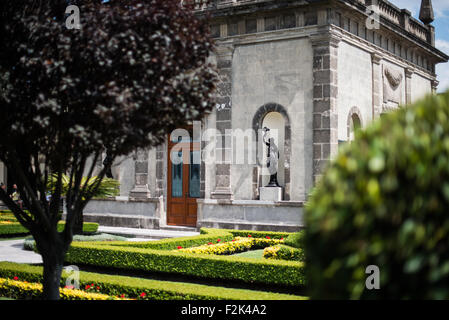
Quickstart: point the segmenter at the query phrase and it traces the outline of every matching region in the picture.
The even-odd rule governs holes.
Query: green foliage
[[[166,281],[160,281],[131,277],[101,274],[80,271],[80,288],[93,284],[101,288],[101,293],[115,296],[124,294],[129,297],[140,297],[142,291],[146,293],[145,299],[162,300],[191,300],[195,299],[210,300],[302,300],[307,298],[299,296],[252,290],[238,289],[205,285],[176,282]],[[17,277],[21,280],[32,282],[42,282],[42,267],[8,262],[0,262],[0,277],[10,278]],[[65,286],[66,281],[69,274],[63,272],[61,280],[61,287]]]
[[[301,249],[304,248],[304,241],[305,231],[299,231],[301,232],[294,233],[289,235],[285,240],[284,244],[292,247]]]
[[[92,196],[95,198],[104,198],[113,197],[119,195],[120,189],[119,191],[120,181],[110,178],[104,177],[95,191]],[[60,194],[65,197],[70,185],[70,176],[63,174],[61,178],[62,183],[61,184],[62,189]],[[94,176],[89,179],[86,177],[81,178],[81,186],[86,185],[87,188],[91,188],[98,181],[98,177]],[[57,184],[57,175],[53,173],[49,178],[47,186],[48,190],[53,194],[55,191],[55,187]],[[75,183],[72,181],[72,185]]]
[[[414,105],[384,116],[363,131],[359,131],[354,142],[343,147],[336,158],[328,168],[312,194],[306,207],[306,234],[305,241],[307,276],[311,298],[322,299],[449,299],[449,96],[449,92],[438,96],[430,96]],[[366,267],[376,265],[380,270],[380,290],[367,290],[364,285],[367,278]]]
[[[27,229],[17,222],[12,222],[14,223],[6,224],[1,224],[0,222],[0,236],[6,236],[28,234],[30,233]],[[96,223],[87,222],[83,224],[83,232],[88,233],[93,233],[97,231],[99,225],[100,224]],[[58,224],[57,228],[58,232],[62,232],[64,229],[65,221],[60,221]]]
[[[305,261],[305,257],[304,250],[284,245],[278,245],[274,246],[265,248],[265,249],[263,253],[263,257],[267,259],[285,260],[290,261]]]
[[[93,243],[73,242],[66,256],[66,262],[76,264],[83,264],[104,267],[108,267],[132,270],[178,274],[203,278],[227,280],[236,280],[248,283],[272,284],[288,286],[300,286],[304,284],[303,263],[288,261],[267,261],[229,256],[221,256],[185,253],[177,251],[173,252],[173,242],[163,244],[164,250],[149,248],[150,243],[142,243],[135,245],[128,242],[103,242]],[[202,229],[203,235],[198,236],[200,244],[204,244],[212,238],[206,232],[211,232],[214,240],[219,235],[217,229]],[[186,244],[191,244],[195,241],[193,237],[188,237],[187,243],[181,238],[171,240],[177,242],[179,247]],[[229,232],[223,230],[220,237],[224,238]]]

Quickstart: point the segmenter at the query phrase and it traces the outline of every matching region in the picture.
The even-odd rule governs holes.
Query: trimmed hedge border
[[[14,222],[10,224],[0,224],[0,236],[5,235],[26,235],[30,234],[29,230],[24,227],[18,222]],[[83,225],[83,231],[86,233],[93,233],[97,232],[99,226],[98,223],[86,222]],[[60,221],[58,224],[58,232],[62,232],[64,229],[65,221]]]
[[[309,298],[300,296],[287,294],[275,293],[260,291],[210,286],[206,285],[153,280],[125,276],[107,275],[81,271],[79,277],[80,283],[80,287],[84,287],[93,283],[101,287],[102,293],[112,296],[116,296],[124,294],[130,297],[139,297],[143,291],[146,295],[145,298],[155,300],[305,300]],[[5,277],[10,278],[17,277],[21,280],[33,282],[41,282],[43,270],[41,266],[34,266],[9,262],[0,262],[0,277]],[[64,271],[61,280],[61,286],[63,287],[68,276]]]
[[[234,237],[230,231],[214,229],[203,229],[201,236],[172,239],[155,243],[104,242],[91,243],[73,242],[66,256],[66,262],[70,263],[131,270],[138,270],[151,272],[172,273],[203,278],[226,280],[236,280],[248,283],[253,283],[277,285],[297,287],[305,285],[304,268],[304,262],[274,260],[266,261],[240,257],[208,255],[204,254],[192,254],[180,252],[173,252],[174,247],[181,246],[185,248],[189,246],[205,244],[219,236],[222,240],[226,237]],[[260,235],[274,237],[273,233],[264,232]],[[165,249],[155,250],[154,247]]]

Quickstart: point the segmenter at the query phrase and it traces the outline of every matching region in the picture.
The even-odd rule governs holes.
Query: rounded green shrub
[[[305,236],[306,274],[311,299],[449,299],[449,93],[437,96],[430,96],[415,104],[384,116],[364,130],[357,133],[355,141],[342,147],[336,157],[327,168],[314,189],[306,206],[305,218],[307,227]],[[367,267],[373,265],[379,268],[379,289],[368,289],[366,284],[375,284],[373,273],[367,272]]]

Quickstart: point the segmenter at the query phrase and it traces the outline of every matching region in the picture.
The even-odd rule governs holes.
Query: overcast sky
[[[449,55],[449,0],[435,0],[432,1],[435,13],[435,20],[433,23],[436,29],[436,47],[442,51]],[[439,87],[439,93],[449,88],[449,63],[437,65],[436,71],[440,82]],[[405,8],[412,12],[413,16],[418,19],[421,0],[389,0],[394,4],[402,9]]]

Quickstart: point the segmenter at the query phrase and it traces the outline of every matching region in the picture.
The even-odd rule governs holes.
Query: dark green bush
[[[384,116],[363,131],[359,131],[354,142],[341,148],[337,157],[327,169],[312,194],[306,207],[306,232],[305,243],[307,278],[312,299],[449,299],[449,92],[439,96],[430,96],[414,105]],[[374,264],[380,268],[380,290],[369,290],[365,288],[366,268]]]
[[[302,231],[295,233],[291,234],[285,239],[284,243],[289,246],[300,249],[304,248],[304,238],[305,232],[303,229]]]
[[[191,300],[193,299],[222,300],[301,300],[306,298],[300,296],[283,294],[252,290],[238,289],[186,283],[154,280],[122,276],[100,274],[81,271],[79,275],[80,288],[93,284],[100,287],[101,293],[115,296],[124,294],[128,297],[139,297],[142,292],[146,292],[146,299],[163,300],[175,300],[182,299]],[[31,282],[41,282],[43,270],[41,266],[33,266],[8,262],[0,262],[0,277],[9,278],[17,277],[21,280]],[[63,272],[60,286],[64,287],[68,274]]]

